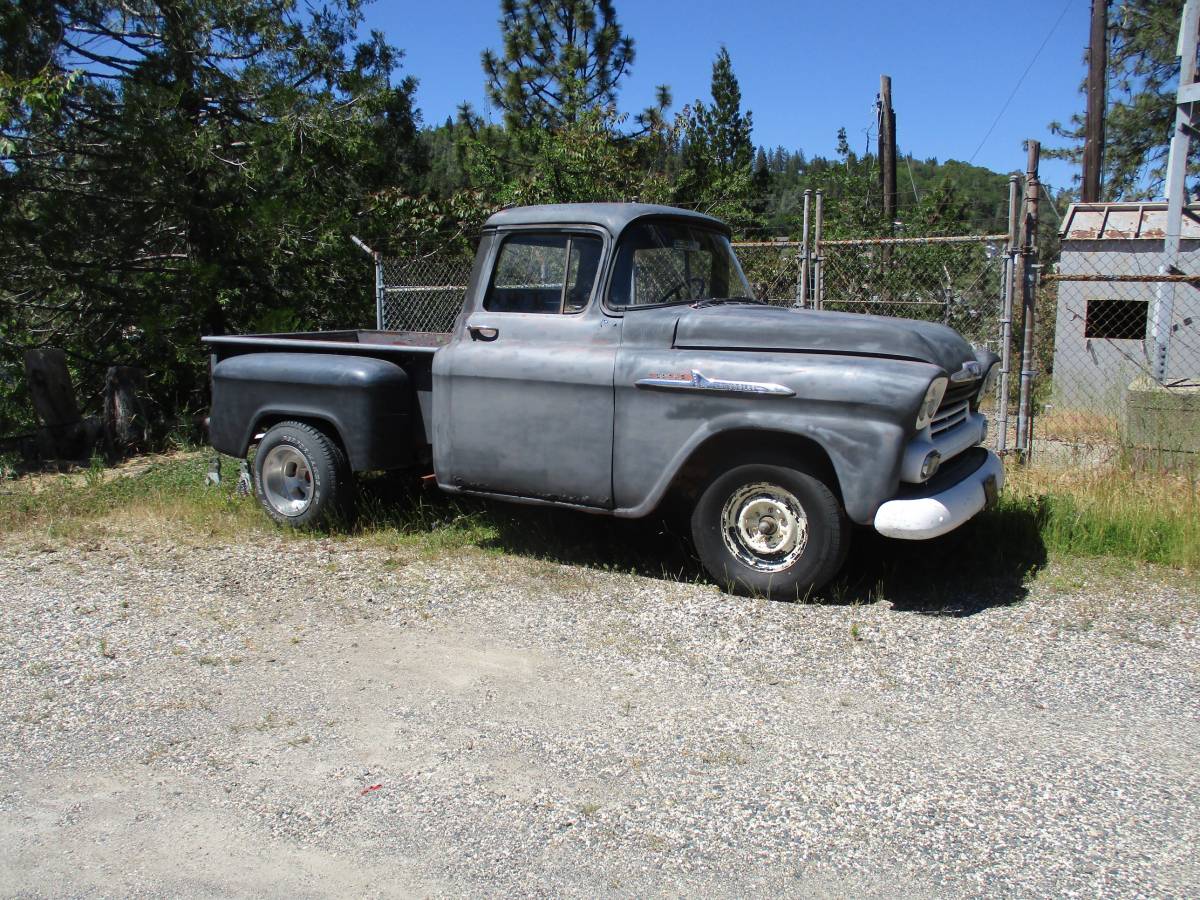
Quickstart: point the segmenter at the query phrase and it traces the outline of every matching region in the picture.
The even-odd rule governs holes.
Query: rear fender
[[[346,452],[352,469],[357,471],[403,467],[415,459],[412,413],[412,390],[407,373],[396,363],[368,357],[281,352],[244,354],[221,360],[212,367],[212,407],[209,430],[213,448],[233,456],[244,458],[257,432],[279,420],[296,419],[322,424],[333,430]]]

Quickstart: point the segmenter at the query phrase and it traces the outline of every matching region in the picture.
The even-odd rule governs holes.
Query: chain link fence
[[[814,277],[815,307],[823,309],[935,321],[956,329],[973,343],[995,350],[998,346],[1006,235],[971,235],[963,236],[828,241],[822,244]]]
[[[380,258],[377,263],[377,290],[378,327],[382,330],[434,333],[451,332],[455,319],[463,304],[473,260],[465,256],[445,255],[406,259]]]

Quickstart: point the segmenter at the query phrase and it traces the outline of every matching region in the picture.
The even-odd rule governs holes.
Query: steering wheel
[[[695,284],[696,290],[689,292],[694,294],[702,292],[706,284],[706,279],[700,276],[694,276],[690,278],[681,279],[671,287],[668,291],[655,301],[657,303],[667,302],[673,299],[682,299],[680,292],[686,288],[691,289]]]

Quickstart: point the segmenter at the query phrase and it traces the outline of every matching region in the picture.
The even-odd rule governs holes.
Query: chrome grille
[[[970,400],[963,400],[949,406],[943,405],[937,412],[930,423],[931,433],[935,436],[960,424],[968,418],[970,411]]]

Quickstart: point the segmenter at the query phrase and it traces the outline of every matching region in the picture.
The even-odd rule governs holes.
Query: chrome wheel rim
[[[747,485],[734,492],[725,502],[721,516],[722,536],[726,547],[733,556],[748,567],[765,572],[781,572],[794,564],[804,552],[808,541],[808,522],[802,506],[794,494],[780,486],[764,482]]]
[[[310,506],[313,496],[313,477],[308,461],[294,446],[281,444],[272,448],[267,454],[262,467],[262,480],[264,493],[271,506],[282,515],[293,517],[301,515]]]

